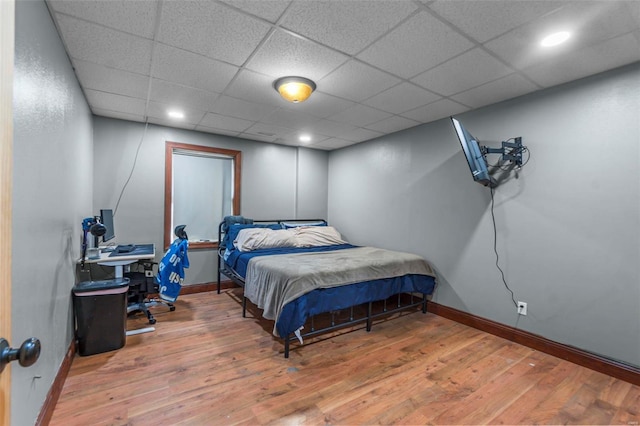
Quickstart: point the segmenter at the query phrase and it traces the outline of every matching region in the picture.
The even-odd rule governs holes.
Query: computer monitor
[[[106,232],[103,236],[103,242],[106,242],[116,237],[115,236],[113,217],[113,213],[111,209],[101,209],[100,212],[101,222],[106,228]]]
[[[484,186],[495,187],[498,183],[489,174],[485,157],[479,144],[478,140],[471,135],[457,119],[451,117],[452,122],[456,131],[459,141],[461,145],[474,180]]]

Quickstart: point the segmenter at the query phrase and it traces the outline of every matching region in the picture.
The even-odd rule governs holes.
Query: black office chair
[[[157,278],[158,263],[152,261],[142,260],[133,265],[138,269],[124,274],[130,281],[129,285],[127,313],[132,314],[139,312],[143,312],[147,316],[149,324],[155,324],[156,320],[149,308],[160,306],[167,306],[170,311],[175,311],[175,305],[171,302],[158,297],[150,297],[160,294],[160,285]],[[177,238],[172,245],[178,244],[189,239],[184,229],[187,225],[180,225],[175,228],[174,232]],[[169,250],[163,257],[163,261],[172,255]],[[184,254],[186,257],[186,250]]]

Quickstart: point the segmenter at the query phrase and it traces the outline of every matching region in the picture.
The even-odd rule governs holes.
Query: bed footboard
[[[371,332],[374,320],[403,311],[407,311],[420,307],[422,312],[426,314],[427,310],[427,294],[421,294],[417,296],[413,293],[401,293],[383,301],[370,302],[360,305],[348,308],[348,318],[343,320],[337,319],[338,315],[337,310],[316,316],[311,316],[306,323],[304,328],[308,328],[309,331],[300,333],[300,339],[308,338],[343,328],[356,325],[362,323],[366,323],[366,331]],[[284,344],[284,357],[289,358],[291,342],[297,342],[297,337],[293,332],[283,338]],[[245,308],[246,298],[244,298],[243,305],[243,317]],[[320,319],[320,315],[326,317]]]

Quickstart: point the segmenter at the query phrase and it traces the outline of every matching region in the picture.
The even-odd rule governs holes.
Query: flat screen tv
[[[486,159],[484,154],[477,139],[472,136],[457,119],[451,117],[452,122],[457,134],[460,143],[470,169],[474,181],[493,188],[497,186],[497,182],[489,174]]]

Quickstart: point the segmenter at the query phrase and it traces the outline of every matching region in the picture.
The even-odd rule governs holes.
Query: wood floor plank
[[[175,313],[159,310],[155,331],[128,337],[124,348],[107,353],[75,358],[51,420],[50,425],[174,425],[393,424],[404,425],[427,424],[639,424],[640,387],[616,379],[435,315],[417,312],[406,315],[396,315],[375,324],[371,332],[366,332],[362,325],[307,340],[303,346],[294,343],[289,360],[284,358],[282,342],[272,335],[273,323],[259,317],[260,311],[250,306],[248,319],[241,316],[241,291],[229,288],[221,293],[203,293],[180,296]],[[128,319],[128,328],[137,329],[149,326],[142,315]]]

